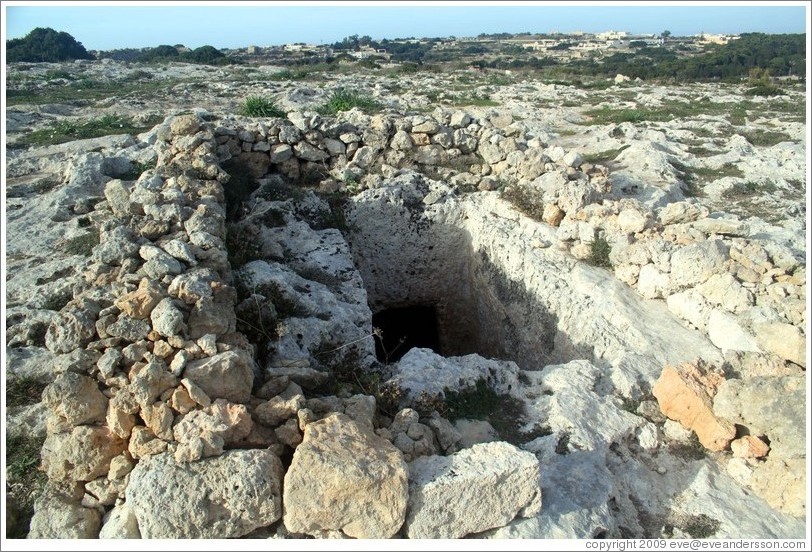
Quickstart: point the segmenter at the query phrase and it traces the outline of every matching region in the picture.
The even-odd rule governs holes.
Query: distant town
[[[264,46],[252,45],[245,48],[223,50],[227,55],[240,58],[277,57],[311,57],[345,55],[356,60],[371,59],[382,61],[392,61],[392,51],[379,45],[402,44],[429,46],[438,54],[442,52],[449,54],[458,53],[468,56],[474,54],[519,53],[519,48],[564,62],[591,56],[598,56],[634,50],[643,47],[667,47],[689,53],[700,53],[709,45],[723,45],[740,37],[736,35],[703,33],[689,36],[673,36],[666,30],[659,34],[634,34],[624,31],[609,30],[601,33],[580,32],[537,34],[511,34],[507,33],[485,34],[473,37],[421,38],[408,38],[374,41],[369,37],[356,37],[357,42],[349,47],[345,44],[319,44],[295,43],[278,46]]]
[[[482,34],[475,37],[405,38],[374,40],[370,37],[354,35],[341,42],[326,44],[293,43],[271,46],[251,45],[240,48],[225,48],[220,50],[230,58],[252,63],[313,63],[339,57],[348,60],[367,60],[381,62],[441,62],[470,57],[480,54],[486,58],[499,54],[522,54],[540,55],[562,63],[574,60],[634,51],[641,48],[665,47],[687,55],[701,53],[710,45],[723,45],[739,38],[738,35],[701,33],[689,36],[674,36],[666,30],[658,34],[633,34],[625,31],[610,30],[599,33],[580,32],[535,34],[529,33],[512,34],[508,33]],[[120,58],[116,53],[131,52],[132,49],[91,52],[98,58]],[[181,53],[190,49],[179,44],[174,47]]]

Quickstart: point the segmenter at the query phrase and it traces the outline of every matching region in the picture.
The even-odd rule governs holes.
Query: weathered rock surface
[[[281,497],[283,470],[280,459],[270,452],[262,450],[234,450],[225,452],[221,456],[188,464],[176,463],[172,456],[166,453],[142,459],[131,473],[126,493],[126,503],[135,515],[142,538],[223,538],[243,536],[260,527],[269,526],[283,515]]]
[[[806,402],[804,376],[785,376],[783,377],[756,377],[745,380],[732,379],[724,381],[718,388],[718,392],[713,400],[713,411],[716,416],[747,427],[754,436],[766,436],[770,439],[770,457],[793,458],[803,457],[806,453],[805,437],[807,420],[804,413]]]
[[[517,384],[518,367],[513,362],[509,362],[487,359],[475,354],[458,357],[444,357],[426,348],[411,348],[393,368],[394,377],[386,382],[407,391],[413,397],[419,397],[423,392],[432,395],[442,395],[445,389],[452,390],[473,388],[479,380],[485,380],[490,388],[499,393],[504,393]]]
[[[518,515],[528,517],[537,515],[541,509],[541,494],[539,464],[534,455],[502,441],[475,445],[449,456],[434,456],[419,458],[409,464],[409,502],[404,532],[410,538],[457,538],[504,525]]]
[[[408,467],[399,451],[387,441],[360,427],[346,415],[335,414],[306,426],[302,443],[297,447],[284,483],[285,525],[290,532],[318,535],[325,531],[339,531],[348,536],[358,538],[389,538],[396,534],[403,524],[406,515]]]

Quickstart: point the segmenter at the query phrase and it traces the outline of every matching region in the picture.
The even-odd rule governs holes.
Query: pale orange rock
[[[764,458],[769,452],[770,448],[766,443],[757,437],[751,435],[747,435],[731,442],[730,446],[734,457],[743,458]]]
[[[115,304],[119,309],[127,315],[133,318],[142,319],[149,317],[150,313],[162,298],[161,291],[156,285],[146,278],[141,280],[138,288],[134,291],[126,294],[117,300]]]
[[[685,363],[677,367],[666,366],[654,386],[653,392],[664,415],[696,433],[701,444],[707,449],[713,451],[721,451],[726,449],[735,436],[736,430],[733,424],[714,415],[712,399],[720,385],[724,380],[724,376],[719,372],[702,363]]]
[[[563,219],[565,215],[564,211],[559,208],[556,204],[549,204],[545,205],[542,217],[542,220],[552,226],[558,227]]]

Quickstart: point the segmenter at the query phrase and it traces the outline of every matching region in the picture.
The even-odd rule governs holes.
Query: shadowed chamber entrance
[[[382,339],[376,337],[376,355],[379,361],[386,363],[397,361],[412,348],[416,347],[433,349],[436,353],[442,354],[440,344],[436,309],[431,306],[410,306],[405,307],[385,309],[372,316],[373,327],[382,329]]]
[[[566,344],[557,328],[558,318],[526,288],[518,250],[512,257],[503,246],[474,245],[471,233],[486,233],[490,218],[480,221],[469,220],[462,207],[442,204],[427,211],[422,199],[428,192],[403,186],[365,191],[348,202],[345,217],[354,230],[347,236],[354,262],[363,280],[374,327],[383,329],[384,344],[376,343],[378,360],[386,365],[396,362],[412,347],[430,348],[439,355],[451,357],[475,354],[492,359],[513,360],[521,367],[536,369],[550,363],[558,346]]]

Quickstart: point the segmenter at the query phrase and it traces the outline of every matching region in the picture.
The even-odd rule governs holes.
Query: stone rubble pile
[[[277,358],[264,367],[254,361],[255,347],[237,330],[237,294],[228,258],[224,188],[229,177],[219,168],[214,131],[192,116],[180,116],[145,137],[158,152],[158,165],[134,182],[111,179],[104,185],[104,200],[94,204],[101,237],[83,274],[84,284],[48,326],[44,344],[56,357],[57,376],[42,395],[50,413],[41,464],[50,481],[36,507],[30,538],[215,538],[243,536],[283,519],[285,534],[387,538],[399,533],[410,505],[407,459],[455,451],[460,436],[441,417],[424,426],[415,411],[407,408],[388,421],[377,416],[373,395],[307,397],[302,388],[323,383],[326,373],[303,365],[315,352],[287,366]],[[343,297],[349,312],[370,326],[365,294],[358,292],[360,281],[348,257],[343,262],[350,285]],[[261,288],[276,276],[281,264],[257,261],[244,267],[241,282],[249,278]],[[329,319],[338,296],[322,285],[321,295],[310,296],[311,320]],[[533,501],[538,512],[539,496],[524,497],[511,496],[511,513],[498,518],[505,524]],[[538,490],[538,464],[524,460],[527,467],[517,482]],[[281,276],[303,299],[302,286],[321,284],[300,277],[297,283],[289,271]],[[303,348],[279,341],[277,351],[288,360]],[[499,454],[507,461],[525,454],[508,444]],[[280,458],[295,450],[289,468]],[[259,375],[265,383],[259,390],[254,384]],[[324,462],[324,467],[313,471],[313,462]],[[495,527],[492,521],[471,530]],[[303,239],[294,229],[287,238]],[[291,317],[288,331],[298,331]],[[506,498],[494,494],[497,505]]]
[[[41,464],[50,481],[36,506],[31,538],[213,538],[246,536],[265,528],[280,536],[452,538],[541,522],[540,456],[554,467],[569,441],[606,459],[613,445],[632,434],[643,449],[656,450],[665,440],[666,417],[695,432],[707,450],[733,452],[721,458],[729,474],[783,513],[804,515],[804,404],[806,267],[793,251],[775,242],[759,240],[742,221],[712,215],[695,200],[675,201],[654,210],[612,188],[606,168],[527,133],[506,116],[474,117],[462,111],[437,111],[421,116],[366,115],[355,109],[333,118],[293,111],[285,119],[221,119],[212,125],[192,115],[175,116],[138,139],[156,152],[157,165],[134,181],[100,178],[104,196],[86,210],[101,235],[71,299],[48,324],[44,339],[56,377],[42,395],[50,413]],[[469,355],[446,359],[416,348],[384,375],[395,394],[391,415],[383,415],[373,394],[324,393],[332,372],[350,365],[365,372],[376,362],[367,287],[381,286],[352,263],[359,252],[323,220],[334,208],[314,195],[277,197],[291,181],[317,186],[321,192],[360,191],[350,212],[360,224],[360,205],[396,205],[406,222],[370,221],[381,242],[398,243],[372,223],[390,226],[392,237],[406,231],[454,233],[480,255],[478,263],[529,259],[527,280],[560,302],[575,288],[586,313],[617,300],[624,310],[608,317],[627,330],[580,321],[554,304],[542,327],[521,327],[534,309],[509,305],[494,318],[493,333],[513,331],[503,341],[532,351],[511,363]],[[553,434],[521,449],[488,436],[476,438],[469,426],[415,410],[419,398],[442,397],[443,389],[469,388],[482,378],[496,391],[523,399],[556,422]],[[527,389],[545,385],[544,377],[529,377],[518,367],[553,378],[570,369],[583,372],[591,394],[601,383],[627,399],[648,399],[648,423],[614,409],[607,397],[573,396],[573,403],[600,408],[603,423],[621,428],[608,437],[578,424],[557,401]],[[595,298],[606,276],[578,267],[601,238],[609,244],[614,275],[644,298],[665,303],[643,316],[639,304],[607,285],[611,299]],[[242,202],[239,223],[229,221],[227,161],[245,168],[258,187]],[[540,222],[529,222],[499,198],[498,188],[528,199]],[[669,312],[685,322],[639,330],[632,323]],[[506,221],[533,236],[506,253]],[[23,343],[41,321],[32,317],[12,332]],[[253,249],[255,257],[234,267],[234,248]],[[563,363],[554,366],[536,353],[554,349]],[[573,282],[553,284],[555,263]],[[491,192],[467,203],[461,191]],[[706,362],[684,358],[693,344]],[[492,236],[477,232],[473,225],[494,228]],[[510,289],[509,276],[493,286]],[[432,215],[444,223],[429,231]],[[674,333],[649,338],[661,328]],[[404,262],[388,268],[402,274]],[[570,367],[564,361],[588,359]]]

